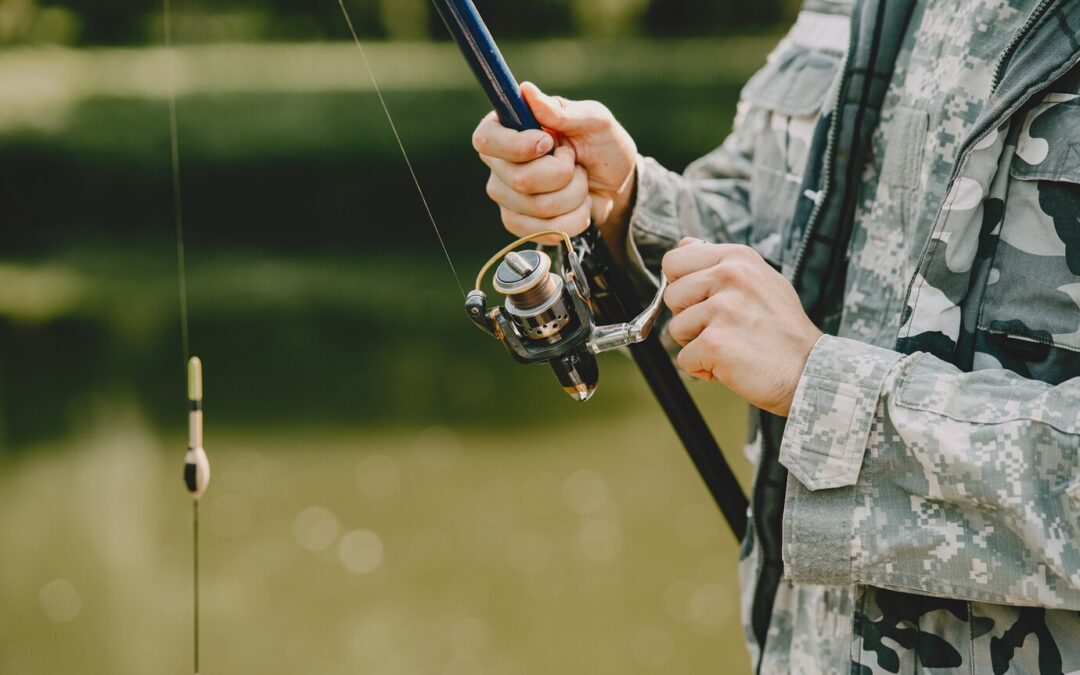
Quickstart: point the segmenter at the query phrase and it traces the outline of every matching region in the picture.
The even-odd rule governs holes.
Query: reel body
[[[465,304],[468,317],[483,330],[503,343],[513,358],[524,364],[545,363],[551,366],[566,393],[580,401],[589,400],[597,386],[600,376],[595,354],[629,345],[646,339],[659,313],[666,280],[662,278],[661,287],[656,297],[640,316],[630,323],[596,326],[590,299],[590,290],[577,253],[568,235],[556,232],[541,232],[514,242],[491,258],[478,275],[475,289],[467,295]],[[534,239],[552,235],[560,236],[565,244],[564,266],[561,271],[553,271],[551,257],[542,250],[516,251],[518,247]],[[499,262],[493,280],[494,289],[505,297],[503,306],[489,309],[486,295],[481,288],[486,272]]]

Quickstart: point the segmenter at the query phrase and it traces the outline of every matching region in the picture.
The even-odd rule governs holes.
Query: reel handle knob
[[[663,297],[668,285],[667,275],[661,274],[658,291],[648,306],[636,317],[632,321],[625,323],[600,326],[595,327],[587,343],[589,351],[596,354],[642,342],[649,337],[663,307]]]

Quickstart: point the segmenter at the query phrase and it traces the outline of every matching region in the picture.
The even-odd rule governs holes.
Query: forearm
[[[966,373],[925,354],[906,356],[848,340],[826,337],[815,347],[799,385],[781,452],[781,460],[791,471],[785,515],[784,547],[787,571],[795,580],[819,583],[856,583],[1000,603],[1080,609],[1080,381],[1074,380],[1056,387],[999,369]]]

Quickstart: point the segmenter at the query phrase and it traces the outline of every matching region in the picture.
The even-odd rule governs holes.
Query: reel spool
[[[647,338],[659,314],[667,281],[662,275],[658,293],[643,313],[629,323],[596,326],[589,299],[590,290],[577,253],[569,236],[562,232],[544,231],[519,239],[495,254],[483,267],[477,277],[475,288],[466,297],[465,306],[469,318],[484,331],[502,342],[517,361],[527,364],[546,363],[551,366],[566,393],[578,401],[588,400],[595,391],[600,377],[595,354],[643,341]],[[517,251],[522,245],[545,236],[559,236],[565,248],[565,265],[561,272],[553,270],[551,257],[542,250]],[[486,274],[498,262],[492,285],[505,299],[502,306],[489,309],[482,285]]]

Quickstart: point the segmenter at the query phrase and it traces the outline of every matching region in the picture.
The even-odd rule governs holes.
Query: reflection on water
[[[387,279],[394,260],[221,253],[189,267],[189,287],[199,302],[192,324],[193,343],[206,364],[206,441],[215,479],[203,503],[203,660],[205,673],[543,674],[714,673],[719,664],[744,663],[737,613],[734,543],[702,484],[627,360],[615,354],[602,358],[603,385],[587,406],[567,400],[546,368],[521,368],[466,321],[438,266],[417,265],[407,278]],[[0,295],[0,346],[5,351],[0,457],[0,675],[99,673],[111,675],[186,672],[190,646],[190,502],[181,481],[186,413],[171,261],[117,251],[83,252],[0,266],[0,273],[37,281],[39,304]],[[741,441],[741,407],[716,387],[699,387],[704,408],[729,449]]]
[[[720,664],[743,663],[734,574],[736,550],[718,513],[656,410],[643,404],[619,414],[514,437],[496,431],[445,427],[380,432],[345,426],[269,432],[216,428],[208,417],[207,439],[216,479],[203,504],[204,670],[208,673],[634,673],[714,673]],[[153,430],[135,405],[116,405],[66,439],[29,448],[0,465],[0,540],[11,545],[0,571],[0,674],[185,672],[189,657],[190,506],[179,477],[184,437]],[[722,396],[711,398],[731,411],[721,422],[735,421],[739,409]]]

